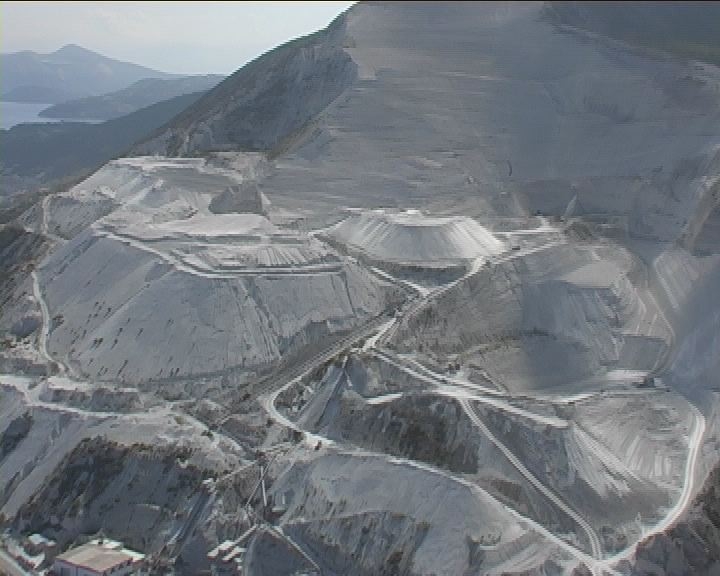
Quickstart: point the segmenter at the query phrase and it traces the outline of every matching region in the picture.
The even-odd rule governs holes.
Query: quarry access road
[[[280,389],[285,388],[295,381],[307,375],[336,356],[350,349],[360,341],[370,336],[377,330],[387,325],[388,320],[386,316],[378,316],[364,325],[354,330],[346,336],[341,338],[322,351],[318,353],[301,363],[282,368],[277,372],[266,377],[254,388],[254,395],[260,396],[273,390],[277,381],[286,382]]]
[[[41,401],[40,396],[44,391],[43,386],[37,384],[38,378],[13,374],[0,373],[0,388],[5,386],[11,387],[23,396],[26,407],[35,408],[65,414],[70,414],[83,419],[93,419],[98,423],[116,420],[129,428],[145,423],[156,423],[164,420],[170,422],[175,421],[179,415],[195,429],[192,434],[201,434],[207,429],[206,425],[185,412],[177,412],[170,405],[156,406],[133,412],[99,411],[72,406],[59,402]],[[243,450],[242,446],[228,434],[218,434],[240,450]]]
[[[596,559],[562,539],[538,522],[522,514],[510,506],[499,500],[473,482],[442,469],[437,468],[429,464],[411,459],[393,456],[380,452],[375,452],[351,446],[340,445],[331,439],[304,430],[279,412],[275,406],[275,401],[279,395],[298,380],[287,383],[282,387],[271,394],[262,398],[261,403],[267,412],[269,417],[277,423],[292,430],[302,433],[307,445],[315,447],[318,443],[336,453],[353,457],[379,458],[390,464],[398,466],[405,466],[440,476],[471,490],[494,502],[519,521],[568,553],[573,557],[589,566],[594,566]],[[339,371],[338,378],[345,372]]]
[[[282,538],[291,546],[310,564],[311,564],[318,573],[321,573],[321,570],[319,566],[311,556],[291,537],[283,531],[282,526],[274,526],[270,525],[269,529],[274,532],[280,537]]]
[[[54,361],[49,354],[47,348],[47,341],[49,334],[50,319],[48,308],[40,287],[37,271],[33,270],[31,274],[33,282],[33,295],[40,308],[41,314],[41,328],[38,345],[39,351],[42,357],[46,359],[46,361],[52,364]]]
[[[33,270],[31,274],[33,281],[33,295],[40,308],[41,314],[41,328],[38,340],[38,350],[41,356],[51,365],[56,365],[61,375],[70,372],[67,365],[60,361],[53,359],[48,350],[47,345],[49,335],[51,320],[49,310],[40,286],[37,270]]]
[[[400,314],[401,319],[406,321],[435,299],[439,298],[463,282],[480,272],[486,264],[493,266],[504,263],[559,245],[566,243],[564,238],[552,240],[516,251],[510,251],[498,256],[476,258],[472,263],[469,270],[462,276],[447,284],[429,291],[410,303]],[[383,345],[393,337],[397,330],[400,318],[396,318],[393,324],[379,340],[378,344]],[[560,229],[550,228],[560,234]]]
[[[401,284],[411,290],[416,292],[423,297],[427,296],[431,291],[431,290],[420,285],[404,279],[399,279],[375,266],[370,266],[369,269],[374,273],[384,279],[392,282]]]
[[[663,531],[678,520],[689,504],[691,499],[694,494],[694,487],[697,483],[696,470],[697,460],[704,436],[706,428],[706,421],[702,413],[694,405],[690,404],[692,410],[695,417],[693,429],[688,438],[688,444],[689,450],[684,473],[684,486],[680,497],[675,505],[661,522],[650,531],[654,533]]]
[[[391,456],[384,453],[377,453],[354,447],[341,446],[331,439],[305,430],[278,411],[275,404],[279,395],[310,372],[306,371],[288,381],[284,385],[259,399],[261,405],[272,420],[284,427],[301,433],[307,446],[315,447],[319,444],[339,453],[355,457],[373,457],[380,458],[392,464],[408,466],[442,476],[460,484],[494,501],[514,517],[562,548],[578,560],[591,567],[594,574],[602,574],[596,567],[597,561],[592,537],[590,541],[594,551],[592,556],[567,542],[536,521],[522,514],[510,506],[498,500],[474,483],[448,472],[425,463],[409,459]],[[608,566],[603,566],[603,570],[612,574],[618,574]],[[338,379],[345,372],[343,370],[338,372]]]
[[[523,236],[536,234],[557,232],[559,230],[550,224],[546,216],[539,217],[540,225],[535,228],[500,231],[493,232],[494,235],[499,236]]]
[[[49,235],[48,220],[48,209],[47,205],[50,197],[45,195],[41,202],[41,208],[42,212],[41,219],[41,231],[45,236]]]
[[[51,240],[56,243],[64,243],[66,240],[49,231],[48,212],[48,203],[51,197],[50,195],[45,195],[40,203],[42,213],[40,220],[40,232],[45,236]]]
[[[375,351],[376,355],[383,360],[413,376],[436,385],[448,396],[457,400],[470,419],[491,441],[506,457],[519,472],[539,491],[577,523],[585,532],[591,547],[593,557],[598,559],[602,557],[602,549],[599,538],[589,523],[551,490],[538,480],[506,446],[494,436],[470,405],[470,400],[478,401],[491,404],[498,409],[518,413],[523,416],[538,421],[542,424],[558,427],[567,427],[570,423],[557,418],[551,418],[539,415],[523,410],[494,398],[477,396],[454,390],[435,376],[422,374],[394,361],[385,351]]]
[[[326,445],[334,445],[333,441],[329,439],[304,430],[278,411],[275,404],[279,395],[285,391],[291,386],[299,381],[302,376],[298,376],[285,384],[268,395],[262,396],[258,400],[260,404],[272,420],[284,427],[302,434],[306,444],[312,447],[316,446],[319,442]],[[343,373],[339,371],[339,376]]]
[[[500,399],[504,394],[495,391],[491,394],[481,395],[471,389],[459,390],[463,383],[454,379],[438,375],[423,366],[422,372],[404,365],[403,360],[384,350],[375,350],[374,355],[416,378],[436,385],[441,394],[452,397],[472,411],[467,413],[475,424],[481,423],[480,429],[493,441],[524,476],[527,471],[522,464],[506,447],[502,448],[497,440],[482,422],[469,404],[470,400],[490,404],[501,410],[508,410],[547,425],[568,426],[567,422],[558,423],[556,418],[549,419],[506,403]],[[650,535],[662,532],[675,523],[686,509],[693,495],[698,481],[695,469],[706,426],[705,418],[699,410],[691,404],[690,406],[695,418],[693,426],[688,438],[688,456],[685,469],[685,478],[682,492],[676,504],[656,526],[644,531],[639,541]],[[603,559],[601,553],[592,553],[597,560],[594,564],[595,571],[615,573],[611,566],[633,555],[637,542],[620,552]],[[589,529],[594,536],[590,540],[591,544],[595,541],[594,549],[599,547],[599,540],[592,527],[568,506],[557,504],[563,501],[547,488],[542,489],[526,476],[530,482],[577,522],[587,532]],[[599,444],[597,457],[612,459],[615,463],[615,457]],[[588,439],[595,439],[588,435]]]
[[[303,362],[280,370],[273,374],[265,377],[256,387],[254,394],[259,397],[266,410],[274,410],[274,402],[278,395],[293,383],[336,356],[346,351],[359,341],[368,337],[364,350],[376,349],[393,336],[397,326],[399,317],[409,317],[433,298],[439,296],[479,271],[486,260],[478,257],[466,274],[442,288],[424,293],[420,290],[421,297],[412,301],[408,308],[389,320],[386,316],[378,317],[336,342],[326,349]],[[492,263],[502,263],[564,243],[564,239],[557,239],[518,251],[509,252],[505,255],[487,260]],[[295,428],[291,422],[278,413],[276,414],[285,427]],[[139,246],[163,257],[167,255],[146,246]],[[123,239],[111,232],[102,231],[102,233],[114,236],[123,242]],[[382,274],[384,278],[400,282],[388,274]],[[278,381],[285,383],[268,395],[275,387]],[[485,393],[492,393],[491,389],[485,389]],[[220,427],[225,423],[221,420]]]
[[[590,524],[581,516],[531,473],[524,465],[489,429],[479,417],[466,398],[458,398],[458,402],[470,419],[483,433],[505,456],[525,479],[529,481],[533,486],[579,525],[585,532],[590,543],[592,556],[597,559],[602,558],[602,547],[598,536]]]
[[[433,394],[450,397],[457,399],[462,398],[474,400],[493,407],[507,413],[512,413],[536,422],[545,426],[550,426],[556,428],[566,428],[571,424],[566,420],[556,417],[537,414],[506,402],[511,396],[504,393],[450,377],[446,377],[433,372],[429,369],[413,361],[416,368],[408,366],[403,362],[406,360],[385,350],[377,349],[372,352],[377,358],[415,378],[435,386]]]
[[[617,573],[610,565],[614,562],[602,560],[603,551],[599,537],[590,524],[558,496],[535,477],[514,454],[491,433],[470,405],[471,400],[491,404],[497,409],[520,413],[524,416],[548,425],[567,427],[570,423],[540,415],[521,409],[501,400],[508,395],[496,390],[439,375],[421,366],[415,369],[406,365],[404,361],[394,358],[380,347],[393,336],[400,321],[411,317],[431,301],[441,296],[482,270],[484,265],[502,264],[565,243],[565,238],[555,238],[536,245],[488,259],[477,258],[466,274],[442,287],[424,293],[418,289],[419,296],[391,319],[378,324],[379,330],[366,343],[362,350],[369,351],[413,376],[435,385],[439,394],[455,398],[461,405],[475,425],[501,450],[511,463],[529,482],[575,522],[586,534],[591,550],[590,555],[569,544],[538,523],[522,515],[511,507],[503,505],[505,509],[566,550],[589,567],[594,574]],[[346,450],[330,439],[304,430],[278,411],[275,406],[278,396],[305,375],[342,351],[344,342],[340,342],[320,357],[314,357],[302,365],[302,369],[282,386],[271,393],[262,397],[260,401],[271,419],[283,426],[301,433],[309,445],[322,444],[334,450],[340,450],[354,456],[366,455],[366,451],[353,448]],[[459,478],[447,472],[412,460],[390,457],[385,454],[372,454],[392,462],[432,471],[471,486],[475,490],[481,490],[477,485]],[[544,224],[541,232],[562,231]],[[385,278],[394,280],[390,275],[380,274]],[[395,399],[391,395],[387,400]]]
[[[688,438],[688,455],[685,467],[683,488],[677,502],[660,522],[648,530],[644,530],[638,542],[654,534],[664,532],[678,520],[688,507],[695,492],[695,486],[699,484],[696,470],[698,457],[706,429],[706,421],[699,409],[690,403],[691,409],[695,417],[692,431]],[[637,543],[603,560],[601,565],[606,568],[628,558],[634,553]]]
[[[603,559],[598,537],[590,525],[547,487],[540,488],[536,482],[542,485],[524,466],[510,450],[499,442],[470,407],[469,401],[477,401],[537,421],[542,424],[565,428],[571,423],[555,418],[550,418],[527,411],[502,401],[504,394],[493,391],[493,395],[481,395],[471,389],[460,389],[463,382],[436,374],[424,367],[423,373],[404,365],[401,358],[394,357],[386,350],[375,350],[374,354],[380,359],[414,377],[437,386],[440,394],[453,398],[458,401],[471,419],[506,456],[522,475],[581,526],[588,535],[596,559],[595,570],[615,573],[611,566],[632,555],[638,542],[650,535],[662,532],[675,523],[686,509],[694,493],[694,488],[698,481],[695,471],[698,456],[706,426],[705,418],[699,410],[690,403],[690,407],[695,417],[693,426],[688,438],[688,456],[685,469],[685,478],[682,492],[676,504],[656,526],[644,531],[642,537],[635,543],[618,553]],[[601,459],[611,459],[613,464],[617,464],[616,457],[601,445],[597,443],[597,456]],[[588,441],[596,442],[592,436],[587,435]]]
[[[234,279],[244,276],[256,277],[261,276],[314,276],[320,274],[332,274],[342,271],[343,266],[341,262],[311,264],[300,266],[243,268],[232,271],[222,271],[206,270],[189,264],[165,251],[159,250],[134,237],[113,232],[97,227],[93,229],[97,235],[111,240],[119,242],[158,257],[178,271],[205,278],[214,279]]]

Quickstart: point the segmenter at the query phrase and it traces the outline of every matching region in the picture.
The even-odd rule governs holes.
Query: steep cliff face
[[[631,575],[637,576],[712,576],[720,573],[720,466],[716,466],[709,475],[701,491],[695,498],[691,507],[677,524],[665,532],[651,537],[639,544],[631,568]]]

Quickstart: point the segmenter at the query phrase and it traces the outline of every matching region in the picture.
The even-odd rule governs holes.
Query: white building
[[[57,576],[125,576],[135,573],[140,567],[145,555],[123,548],[120,542],[109,540],[95,540],[67,551],[57,556],[53,564],[53,573]]]

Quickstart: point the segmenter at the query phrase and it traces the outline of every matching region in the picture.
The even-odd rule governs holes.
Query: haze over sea
[[[31,103],[0,101],[0,128],[5,129],[9,129],[17,124],[26,123],[53,123],[63,121],[92,122],[92,120],[85,119],[71,120],[67,119],[45,118],[38,116],[41,111],[52,105],[48,103]]]

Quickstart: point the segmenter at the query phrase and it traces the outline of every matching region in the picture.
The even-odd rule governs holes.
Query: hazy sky
[[[111,57],[174,73],[230,73],[258,55],[290,39],[307,34],[325,26],[353,2],[23,2],[1,1],[0,6],[0,45],[3,53],[24,50],[51,52],[71,42]]]

